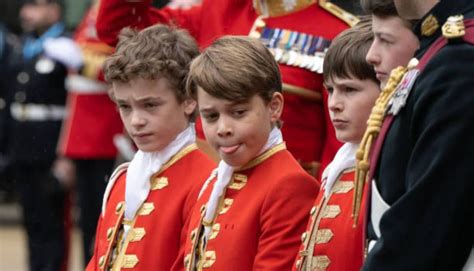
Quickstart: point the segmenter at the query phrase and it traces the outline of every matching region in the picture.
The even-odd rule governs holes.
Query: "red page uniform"
[[[76,43],[78,43],[82,50],[84,66],[79,74],[70,74],[67,81],[68,93],[68,117],[63,125],[59,148],[62,154],[73,159],[115,159],[117,151],[113,143],[113,136],[122,132],[123,128],[119,115],[114,104],[108,96],[107,92],[108,88],[103,79],[102,70],[103,63],[108,56],[113,50],[113,48],[98,40],[96,35],[95,26],[97,11],[96,5],[89,11],[76,32],[74,39]]]
[[[132,221],[124,221],[125,201],[125,195],[127,164],[120,166],[112,177],[110,181],[114,183],[109,193],[104,196],[105,207],[98,223],[94,255],[86,270],[120,270],[124,268],[128,270],[169,270],[180,253],[180,244],[184,242],[187,226],[192,208],[195,203],[200,188],[215,166],[215,164],[197,148],[196,144],[192,144],[178,152],[166,163],[162,166],[160,171],[153,175],[150,180],[151,184],[148,196]],[[128,234],[123,238],[123,225],[129,226]]]
[[[193,211],[190,223],[188,235],[186,239],[184,265],[187,270],[203,269],[210,270],[290,270],[300,243],[299,238],[304,229],[313,200],[318,190],[318,186],[315,180],[300,168],[297,162],[285,148],[284,142],[271,148],[250,162],[239,171],[234,172],[228,185],[220,198],[215,218],[211,226],[212,230],[207,240],[203,240],[205,208],[217,179],[214,175],[210,177]]]
[[[334,161],[328,166],[324,173],[323,185],[324,187],[319,194],[311,211],[307,230],[301,236],[302,245],[292,270],[300,270],[357,271],[361,269],[363,261],[363,253],[364,249],[363,240],[363,213],[365,213],[365,206],[360,207],[362,213],[358,216],[356,224],[352,215],[354,187],[355,161],[355,152],[358,145],[346,143],[337,154],[335,160],[337,160],[339,153],[345,149],[347,151],[343,161]],[[328,174],[332,167],[332,172]]]
[[[188,9],[154,9],[150,7],[150,1],[103,0],[99,12],[97,27],[99,37],[110,44],[116,44],[118,31],[125,26],[142,28],[157,23],[174,23],[190,31],[203,49],[218,37],[225,35],[252,35],[261,38],[275,53],[275,57],[280,64],[285,98],[285,105],[282,117],[284,124],[282,130],[290,151],[301,164],[315,176],[322,162],[322,168],[330,161],[341,144],[337,141],[330,123],[326,107],[326,99],[323,89],[323,79],[320,73],[322,57],[332,38],[357,20],[354,16],[323,0],[316,1],[296,0],[287,5],[282,1],[269,0],[265,1],[235,0],[218,1],[204,0],[201,5]]]

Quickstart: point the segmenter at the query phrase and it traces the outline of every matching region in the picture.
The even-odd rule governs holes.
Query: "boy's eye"
[[[380,38],[380,41],[381,43],[389,45],[393,43],[392,41],[384,38]]]
[[[119,104],[117,105],[120,110],[127,110],[131,108],[129,105],[125,104]]]
[[[334,90],[335,89],[331,86],[326,86],[326,90],[327,90],[329,94],[332,94]]]
[[[149,102],[150,103],[146,103],[144,104],[145,108],[148,108],[149,109],[157,107],[158,105],[157,103],[153,103]]]
[[[349,93],[356,92],[358,90],[356,88],[350,87],[346,87],[345,90],[348,94]]]
[[[202,118],[204,118],[207,122],[211,122],[217,120],[219,116],[219,114],[217,113],[204,113],[206,114],[202,114]]]
[[[247,110],[243,109],[236,109],[238,110],[234,110],[232,113],[233,116],[236,117],[241,117],[245,114]]]

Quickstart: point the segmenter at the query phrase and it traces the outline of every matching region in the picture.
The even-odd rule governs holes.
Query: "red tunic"
[[[182,263],[183,259],[177,259],[178,255],[182,255],[184,239],[191,212],[202,184],[210,174],[216,163],[207,158],[194,144],[180,151],[163,166],[164,170],[151,178],[151,190],[146,200],[137,213],[123,246],[122,251],[115,260],[115,267],[131,270],[169,270],[176,260]],[[96,236],[96,242],[94,250],[94,255],[87,267],[87,271],[96,270],[104,270],[104,266],[109,266],[113,254],[112,250],[116,243],[123,221],[125,193],[126,166],[116,175],[116,181],[107,200],[105,211],[99,219]]]
[[[354,169],[353,168],[343,172],[334,184],[328,197],[325,198],[323,190],[318,196],[310,213],[311,217],[308,224],[308,230],[300,237],[303,243],[293,268],[295,270],[359,271],[362,267],[364,246],[363,243],[363,218],[365,211],[365,205],[361,206],[361,213],[355,227],[352,217],[352,206],[354,187]]]
[[[67,85],[68,90],[67,105],[68,115],[63,124],[59,146],[60,153],[70,158],[77,159],[115,159],[117,152],[113,140],[114,135],[122,133],[123,127],[121,120],[115,105],[110,99],[107,93],[108,87],[103,79],[102,70],[102,65],[106,58],[114,49],[98,40],[96,36],[95,25],[97,13],[97,5],[94,5],[84,18],[77,30],[74,39],[81,48],[83,56],[84,64],[81,73],[68,75]]]
[[[205,48],[217,38],[227,34],[238,35],[248,35],[258,16],[254,9],[250,0],[204,0],[201,5],[187,10],[175,10],[168,8],[159,10],[150,7],[150,1],[102,0],[99,12],[97,27],[99,37],[110,44],[115,44],[117,40],[117,35],[122,27],[127,26],[142,28],[159,22],[164,23],[172,22],[181,27],[188,29],[198,42],[201,47]],[[332,160],[341,143],[337,141],[327,113],[326,94],[323,90],[323,80],[322,75],[303,68],[280,64],[284,88],[285,105],[282,117],[284,123],[282,130],[289,151],[304,165],[311,164],[313,173],[317,172],[320,161],[323,168]],[[347,27],[346,23],[315,3],[308,7],[288,15],[263,19],[267,27],[283,29],[318,36],[330,40]]]
[[[207,270],[290,270],[300,243],[299,238],[305,227],[313,200],[318,192],[318,183],[304,171],[288,151],[284,149],[285,144],[279,144],[254,160],[251,167],[234,173],[232,180],[226,189],[217,210],[217,215],[212,226],[213,230],[203,253],[207,256],[197,263]],[[191,255],[195,255],[197,246],[203,242],[197,242],[203,228],[201,224],[205,207],[217,178],[213,177],[194,207],[190,223],[188,235],[186,239],[184,263],[187,269],[196,262]]]

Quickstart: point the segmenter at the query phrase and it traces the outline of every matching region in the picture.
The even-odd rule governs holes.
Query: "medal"
[[[397,115],[404,106],[412,88],[419,74],[419,69],[412,69],[407,72],[398,86],[390,102],[389,101],[388,113],[393,115]]]

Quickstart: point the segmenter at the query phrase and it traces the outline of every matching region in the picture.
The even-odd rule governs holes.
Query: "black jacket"
[[[19,105],[32,105],[64,107],[66,100],[65,80],[67,75],[67,68],[62,64],[52,59],[47,58],[42,52],[32,59],[18,63],[12,70],[12,75],[9,79],[9,90],[8,101],[10,109],[9,119],[8,123],[7,148],[6,152],[10,160],[15,163],[40,164],[49,164],[56,158],[56,148],[61,126],[62,120],[60,119],[31,120],[18,118],[11,114],[11,109],[14,104]]]
[[[462,43],[450,43],[433,56],[417,79],[405,106],[395,118],[386,136],[375,174],[376,185],[382,197],[391,207],[383,216],[380,222],[381,237],[369,254],[363,269],[380,271],[393,270],[461,270],[465,263],[474,245],[474,44]],[[420,59],[433,42],[441,36],[441,27],[450,15],[464,14],[465,19],[474,18],[474,0],[442,0],[425,16],[432,15],[437,18],[440,26],[436,33],[429,37],[421,36],[421,19],[414,31],[421,41],[421,47],[416,56]],[[368,236],[373,240],[377,239],[369,222]]]

